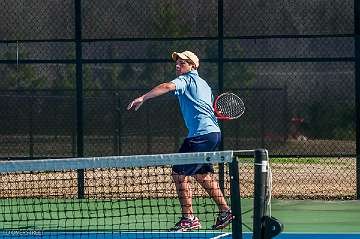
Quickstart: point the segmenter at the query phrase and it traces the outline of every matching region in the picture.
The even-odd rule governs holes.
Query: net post
[[[232,238],[235,239],[242,239],[242,215],[241,211],[240,194],[239,172],[238,161],[234,155],[231,163],[229,163],[229,170],[231,182],[230,184],[231,196],[231,208],[234,218],[232,222]]]
[[[265,211],[265,190],[267,177],[268,163],[268,155],[266,149],[256,149],[255,152],[254,175],[254,203],[253,232],[253,239],[262,239],[262,219],[264,215]]]
[[[78,195],[78,199],[84,199],[85,197],[85,173],[84,169],[77,169],[77,179]]]

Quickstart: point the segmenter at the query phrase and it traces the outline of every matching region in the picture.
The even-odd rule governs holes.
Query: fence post
[[[75,0],[75,34],[76,60],[75,58],[76,64],[76,98],[77,128],[77,157],[84,157],[84,144],[83,123],[83,90],[82,73],[83,75],[82,68],[82,47],[81,40],[82,42],[81,27],[81,0]],[[84,169],[77,169],[78,189],[78,198],[84,198]]]
[[[34,118],[33,120],[34,114],[34,90],[30,90],[30,96],[29,119],[29,157],[32,158],[34,157]]]
[[[119,92],[114,92],[114,105],[115,109],[114,114],[114,128],[115,128],[113,137],[114,139],[114,151],[113,149],[114,155],[121,155],[122,153],[122,138],[121,140],[122,132],[121,133],[122,125],[121,114],[122,108],[121,101],[121,97]]]
[[[224,84],[224,74],[223,67],[224,63],[223,58],[223,37],[224,39],[223,30],[223,0],[218,0],[218,94],[219,94],[223,92]],[[219,185],[222,192],[224,192],[224,164],[222,163],[223,164],[219,164]],[[221,134],[221,142],[219,148],[220,151],[224,150],[224,140],[223,134]],[[223,125],[221,121],[219,121],[219,125],[221,129],[223,133]]]
[[[354,16],[355,50],[355,95],[356,117],[356,153],[356,199],[360,200],[360,21],[360,4],[358,0],[354,0]]]

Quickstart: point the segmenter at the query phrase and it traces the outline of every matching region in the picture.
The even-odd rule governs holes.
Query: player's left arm
[[[127,110],[129,110],[134,109],[135,111],[139,109],[144,102],[152,98],[154,98],[160,96],[176,89],[176,85],[175,84],[171,82],[166,82],[168,83],[163,83],[155,87],[151,90],[145,94],[135,99],[127,106]]]

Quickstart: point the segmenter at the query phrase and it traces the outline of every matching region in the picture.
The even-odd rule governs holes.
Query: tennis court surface
[[[227,239],[232,238],[232,233],[210,232],[157,232],[110,232],[72,232],[42,232],[32,231],[26,230],[28,231],[9,232],[1,233],[0,236],[2,238],[14,238],[12,237],[34,239],[41,238],[46,239],[57,238],[61,239],[70,238],[81,239],[85,238],[92,239],[111,239],[115,238],[130,239],[139,239],[162,238],[171,238],[175,239],[180,238],[194,238],[213,239],[222,238]],[[336,233],[332,234],[328,233],[282,233],[274,238],[279,239],[349,239],[356,239],[360,238],[360,234],[352,233],[344,234],[346,233]],[[242,236],[243,239],[253,239],[253,233],[243,233]]]

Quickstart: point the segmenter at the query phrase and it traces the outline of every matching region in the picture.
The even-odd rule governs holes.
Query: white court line
[[[225,234],[221,234],[221,235],[210,238],[211,239],[217,239],[229,236],[230,235],[232,234],[230,233],[223,233]]]

